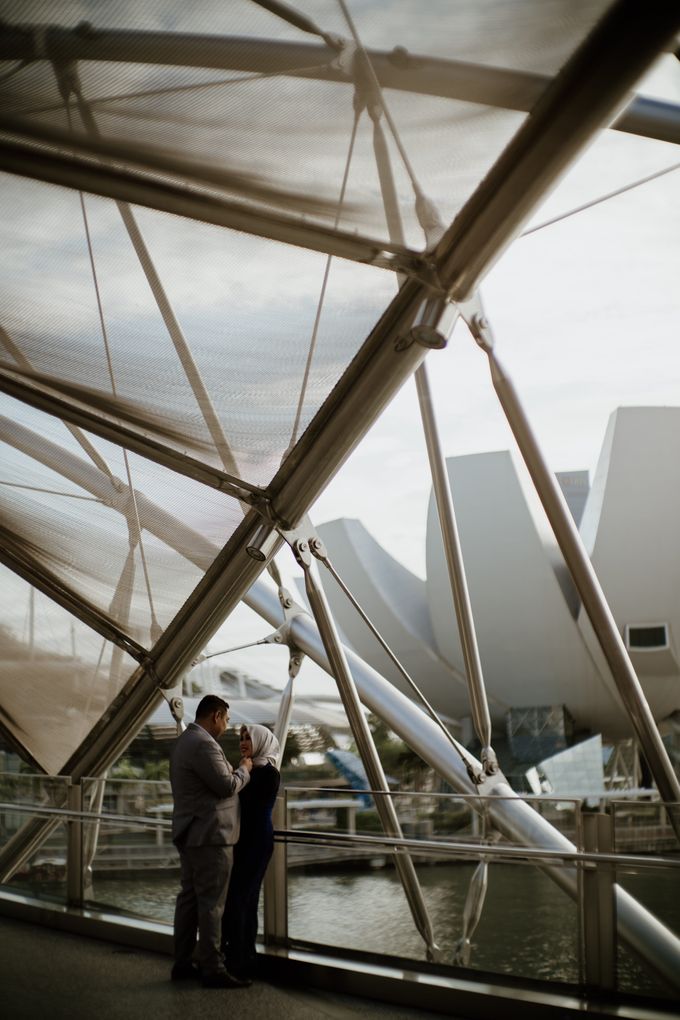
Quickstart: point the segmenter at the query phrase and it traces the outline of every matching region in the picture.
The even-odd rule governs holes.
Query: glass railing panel
[[[40,774],[4,772],[0,774],[0,804],[9,805],[0,809],[0,849],[19,830],[29,817],[18,809],[25,807],[66,809],[67,804],[69,781],[63,777],[51,777]]]
[[[609,806],[612,819],[614,848],[618,853],[633,854],[651,854],[655,855],[680,853],[680,843],[671,822],[669,812],[673,810],[680,812],[680,805],[667,805],[655,797],[651,790],[648,799],[613,800]]]
[[[667,805],[656,799],[651,791],[648,799],[612,801],[610,808],[612,818],[614,847],[618,854],[634,855],[650,863],[646,866],[617,868],[617,882],[676,936],[680,938],[680,866],[676,867],[662,865],[651,867],[652,862],[660,857],[667,857],[680,865],[680,845],[670,821],[669,812],[678,809],[678,805]],[[617,961],[619,986],[622,991],[658,996],[670,995],[664,983],[656,978],[624,944],[619,944]]]
[[[661,866],[635,869],[617,868],[617,882],[676,936],[680,938],[680,869]],[[618,988],[623,992],[677,999],[677,989],[674,993],[662,979],[653,974],[620,939],[618,946],[617,965]]]
[[[3,884],[2,888],[53,904],[57,903],[62,905],[66,903],[67,833],[67,828],[65,822],[58,822],[50,825],[47,837],[29,856],[21,860],[11,877]],[[43,816],[36,816],[25,810],[19,817],[25,822],[40,821]]]
[[[19,772],[2,772],[0,776],[0,820],[0,848],[4,848],[25,825],[44,829],[45,837],[29,856],[20,860],[12,877],[5,883],[5,887],[51,903],[66,903],[66,869],[67,843],[65,822],[49,818],[50,809],[66,810],[69,782],[66,778]]]
[[[461,963],[455,954],[463,934],[465,905],[480,858],[479,843],[488,845],[488,885],[480,923],[472,938],[472,950],[467,966],[476,970],[572,983],[579,982],[579,917],[577,904],[536,864],[493,858],[503,849],[504,838],[478,815],[479,799],[448,795],[400,793],[390,795],[405,838],[424,845],[410,850],[443,963]],[[354,845],[350,850],[291,842],[288,848],[288,927],[290,939],[418,960],[425,959],[425,944],[416,930],[402,886],[394,867],[392,849]],[[288,829],[301,832],[382,836],[383,830],[374,800],[363,792],[288,789]],[[562,819],[563,830],[577,832],[577,802],[541,803],[541,807]],[[455,856],[432,846],[438,842],[458,844]],[[518,844],[505,841],[509,848]]]
[[[102,821],[99,827],[96,850],[86,877],[85,890],[86,905],[94,909],[124,913],[159,922],[172,923],[175,899],[179,888],[179,860],[177,852],[170,840],[169,830],[152,823],[132,821],[122,822]]]
[[[99,824],[85,823],[83,834],[83,843],[86,872],[85,891],[86,905],[95,909],[128,913],[159,922],[172,923],[175,898],[179,888],[179,857],[171,841],[170,822],[172,811],[172,796],[169,782],[115,779],[84,779],[84,810],[95,810],[100,803],[103,814],[121,816],[119,820],[103,819]]]

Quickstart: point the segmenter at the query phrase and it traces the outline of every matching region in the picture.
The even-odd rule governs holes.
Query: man
[[[232,863],[233,846],[239,839],[239,792],[249,781],[252,760],[244,757],[234,772],[217,741],[226,731],[229,717],[228,704],[216,695],[207,695],[198,704],[195,720],[178,739],[171,754],[170,777],[174,802],[171,836],[180,853],[181,888],[176,901],[174,924],[175,962],[171,974],[173,981],[200,976],[192,960],[198,927],[200,974],[204,986],[217,988],[240,987],[247,983],[236,979],[226,971],[220,951],[221,924]]]

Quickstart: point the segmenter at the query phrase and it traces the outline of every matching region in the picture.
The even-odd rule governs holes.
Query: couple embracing
[[[281,779],[276,766],[279,750],[278,741],[264,725],[241,726],[240,737],[241,760],[234,771],[217,741],[227,730],[230,706],[218,696],[208,695],[199,702],[194,720],[176,742],[171,755],[170,776],[174,802],[172,837],[180,855],[181,886],[176,903],[174,923],[175,962],[171,974],[173,980],[200,979],[207,988],[245,987],[251,983],[254,969],[258,902],[261,883],[273,849],[272,809]],[[193,962],[197,929],[199,934],[199,968]]]

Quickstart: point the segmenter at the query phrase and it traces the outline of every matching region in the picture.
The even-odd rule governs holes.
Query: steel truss
[[[615,119],[631,88],[680,27],[680,9],[664,3],[647,4],[641,20],[637,0],[618,0],[541,96],[526,122],[438,244],[428,264],[427,282],[410,276],[274,478],[261,505],[249,511],[189,599],[120,694],[63,768],[73,781],[101,774],[128,744],[164,689],[168,691],[256,579],[263,566],[246,552],[256,535],[265,560],[273,555],[281,542],[276,530],[292,531],[404,381],[415,371],[427,352],[423,336],[411,328],[428,298],[444,295],[457,301],[467,299],[546,194],[598,130]],[[363,700],[458,789],[472,792],[468,774],[437,727],[396,690],[363,665],[363,687],[356,674],[357,661],[347,657]],[[154,43],[147,59],[167,63],[167,41],[177,54],[178,38],[147,34],[42,29],[12,32],[12,53],[5,39],[0,55],[22,60],[20,41],[27,59],[126,59],[132,44]],[[680,970],[679,942],[620,889],[617,893],[618,924],[625,938],[659,971],[675,981]],[[167,181],[163,188],[148,177],[146,192],[139,179],[131,196],[130,181],[100,163],[106,144],[90,142],[93,157],[82,165],[71,156],[61,165],[60,183],[97,191],[96,177],[108,172],[107,195],[167,209],[161,196],[177,189]],[[477,790],[500,798],[491,815],[499,830],[544,847],[567,843],[492,774]],[[5,169],[36,175],[36,151],[24,139],[24,126],[14,123],[5,136]],[[40,839],[35,823],[18,834],[0,853],[0,868],[4,874]],[[297,648],[329,666],[317,635],[300,613],[290,621]],[[203,195],[182,194],[174,210],[201,218]],[[263,586],[258,584],[244,600],[270,612]],[[576,878],[564,871],[555,871],[554,878],[570,892]],[[187,41],[182,61],[191,65],[196,39]],[[216,39],[212,52],[221,51],[224,62],[225,43]],[[315,247],[304,230],[296,242]],[[160,453],[148,444],[145,454],[156,460]],[[242,229],[257,233],[257,225],[243,221]],[[209,47],[202,50],[201,66],[207,66]],[[324,244],[317,238],[319,250],[329,250],[327,230]],[[352,258],[349,241],[340,254]],[[113,440],[127,446],[120,432]]]

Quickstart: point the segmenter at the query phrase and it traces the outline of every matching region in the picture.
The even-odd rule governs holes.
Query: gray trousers
[[[183,965],[190,963],[195,946],[197,928],[199,936],[199,960],[203,975],[214,975],[224,970],[224,963],[220,952],[222,919],[233,858],[233,847],[224,845],[185,847],[180,850],[181,886],[176,902],[174,921],[174,947],[176,964]]]

